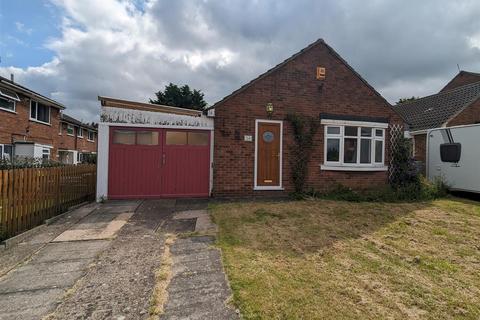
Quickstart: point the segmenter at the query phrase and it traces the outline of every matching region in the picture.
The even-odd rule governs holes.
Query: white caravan
[[[464,191],[480,193],[480,124],[462,126],[432,129],[427,132],[427,176],[430,181],[433,181],[439,177],[445,181],[452,191]]]

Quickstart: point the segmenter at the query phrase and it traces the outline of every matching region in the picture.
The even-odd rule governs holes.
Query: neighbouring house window
[[[88,137],[86,138],[90,141],[94,141],[95,137],[95,135],[94,131],[90,131],[89,129],[88,133]]]
[[[74,126],[68,124],[67,127],[67,135],[69,135],[73,136],[74,134]]]
[[[36,121],[49,124],[50,122],[50,107],[33,100],[31,100],[30,105],[30,119]]]
[[[82,138],[83,138],[83,128],[79,127],[77,127],[77,137]]]
[[[42,151],[42,159],[50,159],[50,149],[48,148],[43,148]]]
[[[340,125],[332,125],[325,125],[325,155],[324,165],[329,166],[362,167],[375,167],[384,166],[385,132],[385,127],[377,128],[368,126]]]
[[[113,135],[113,143],[115,144],[119,144],[134,145],[135,143],[135,135],[136,135],[135,131],[119,130],[114,130]]]
[[[84,157],[83,153],[79,152],[77,154],[77,161],[78,163],[82,163],[84,158]]]
[[[13,146],[11,145],[0,144],[0,156],[2,159],[11,160],[13,156]]]
[[[16,107],[16,101],[4,98],[5,97],[0,97],[0,109],[4,109],[10,111],[15,111]]]

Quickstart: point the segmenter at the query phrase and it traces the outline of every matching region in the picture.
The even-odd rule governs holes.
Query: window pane
[[[361,136],[366,137],[371,137],[372,133],[372,128],[366,128],[362,127],[361,130]]]
[[[376,129],[375,131],[375,135],[378,137],[383,137],[383,130],[380,129]]]
[[[67,133],[69,134],[73,134],[74,130],[72,126],[67,126]]]
[[[135,144],[135,131],[114,130],[113,141],[113,143],[118,144],[124,144],[131,145]]]
[[[345,138],[344,147],[344,163],[356,163],[357,161],[357,139],[353,139]]]
[[[137,133],[137,144],[142,145],[158,145],[158,132],[154,131],[140,131],[138,132]]]
[[[383,146],[383,141],[375,141],[375,162],[380,163],[382,162]]]
[[[327,133],[330,134],[340,134],[340,127],[327,127]]]
[[[166,136],[166,144],[169,145],[186,145],[187,143],[187,134],[186,132],[172,131],[167,131]]]
[[[371,163],[371,140],[369,139],[361,139],[360,158],[360,163]]]
[[[79,137],[83,137],[83,129],[82,128],[78,128],[77,131],[77,136]]]
[[[190,132],[188,134],[188,144],[191,145],[208,145],[208,140],[209,138],[208,133]]]
[[[9,101],[5,99],[0,99],[0,108],[2,108],[14,111],[14,105],[15,105],[13,101]]]
[[[49,123],[49,107],[39,103],[37,103],[37,117],[36,119],[40,121]]]
[[[356,127],[346,126],[345,129],[345,135],[348,136],[357,136],[358,134],[358,127]]]
[[[339,160],[339,155],[340,139],[327,139],[327,161],[338,162]]]
[[[37,111],[36,113],[37,107],[37,103],[35,101],[31,101],[31,113],[30,117],[33,119],[36,119]]]
[[[4,148],[3,153],[5,158],[11,160],[13,155],[13,146],[11,145],[4,145],[3,150]]]

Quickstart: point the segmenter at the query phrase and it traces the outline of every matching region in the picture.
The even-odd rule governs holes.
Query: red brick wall
[[[478,99],[478,100],[469,106],[459,114],[448,122],[446,126],[451,126],[466,125],[471,124],[480,123],[480,99]]]
[[[5,144],[12,144],[12,139],[15,141],[30,141],[38,143],[51,145],[55,148],[51,152],[51,159],[56,160],[60,113],[57,108],[50,108],[50,125],[43,124],[29,120],[30,116],[30,99],[19,94],[21,101],[16,103],[16,113],[13,113],[6,111],[0,109],[1,124],[0,129],[0,143]]]
[[[455,76],[440,92],[443,92],[451,90],[457,87],[480,81],[480,75],[478,74],[474,74],[465,72],[461,72]]]
[[[249,196],[259,194],[253,191],[254,179],[254,154],[255,142],[243,142],[244,135],[251,135],[255,140],[255,119],[267,119],[265,105],[271,101],[274,107],[273,120],[283,120],[283,178],[284,194],[293,191],[290,167],[290,154],[293,141],[292,129],[288,122],[284,120],[287,114],[292,113],[302,114],[318,118],[321,112],[346,115],[358,115],[389,118],[390,123],[402,123],[401,119],[382,98],[377,95],[364,83],[324,45],[320,43],[272,73],[257,81],[240,93],[217,105],[215,111],[214,181],[213,196]],[[338,182],[357,189],[377,186],[387,183],[387,172],[354,172],[324,171],[320,169],[323,159],[324,129],[321,125],[314,139],[314,148],[309,167],[307,186],[319,190],[325,190]],[[322,91],[318,88],[321,81],[316,80],[316,66],[326,67],[326,77]],[[259,193],[278,196],[281,192]],[[388,134],[386,138],[388,148]]]
[[[74,135],[72,136],[67,134],[67,124],[62,122],[62,133],[59,137],[59,149],[77,150],[80,152],[97,152],[97,135],[95,132],[95,137],[93,142],[88,140],[88,134],[86,129],[83,129],[83,138],[77,137],[77,128],[79,127],[74,126]]]

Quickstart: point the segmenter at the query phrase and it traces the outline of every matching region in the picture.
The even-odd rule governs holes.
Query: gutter
[[[40,100],[42,100],[51,104],[60,109],[65,109],[65,106],[49,98],[43,96],[34,92],[16,85],[1,79],[1,83],[5,84],[5,85],[13,87],[31,98],[32,96]]]

